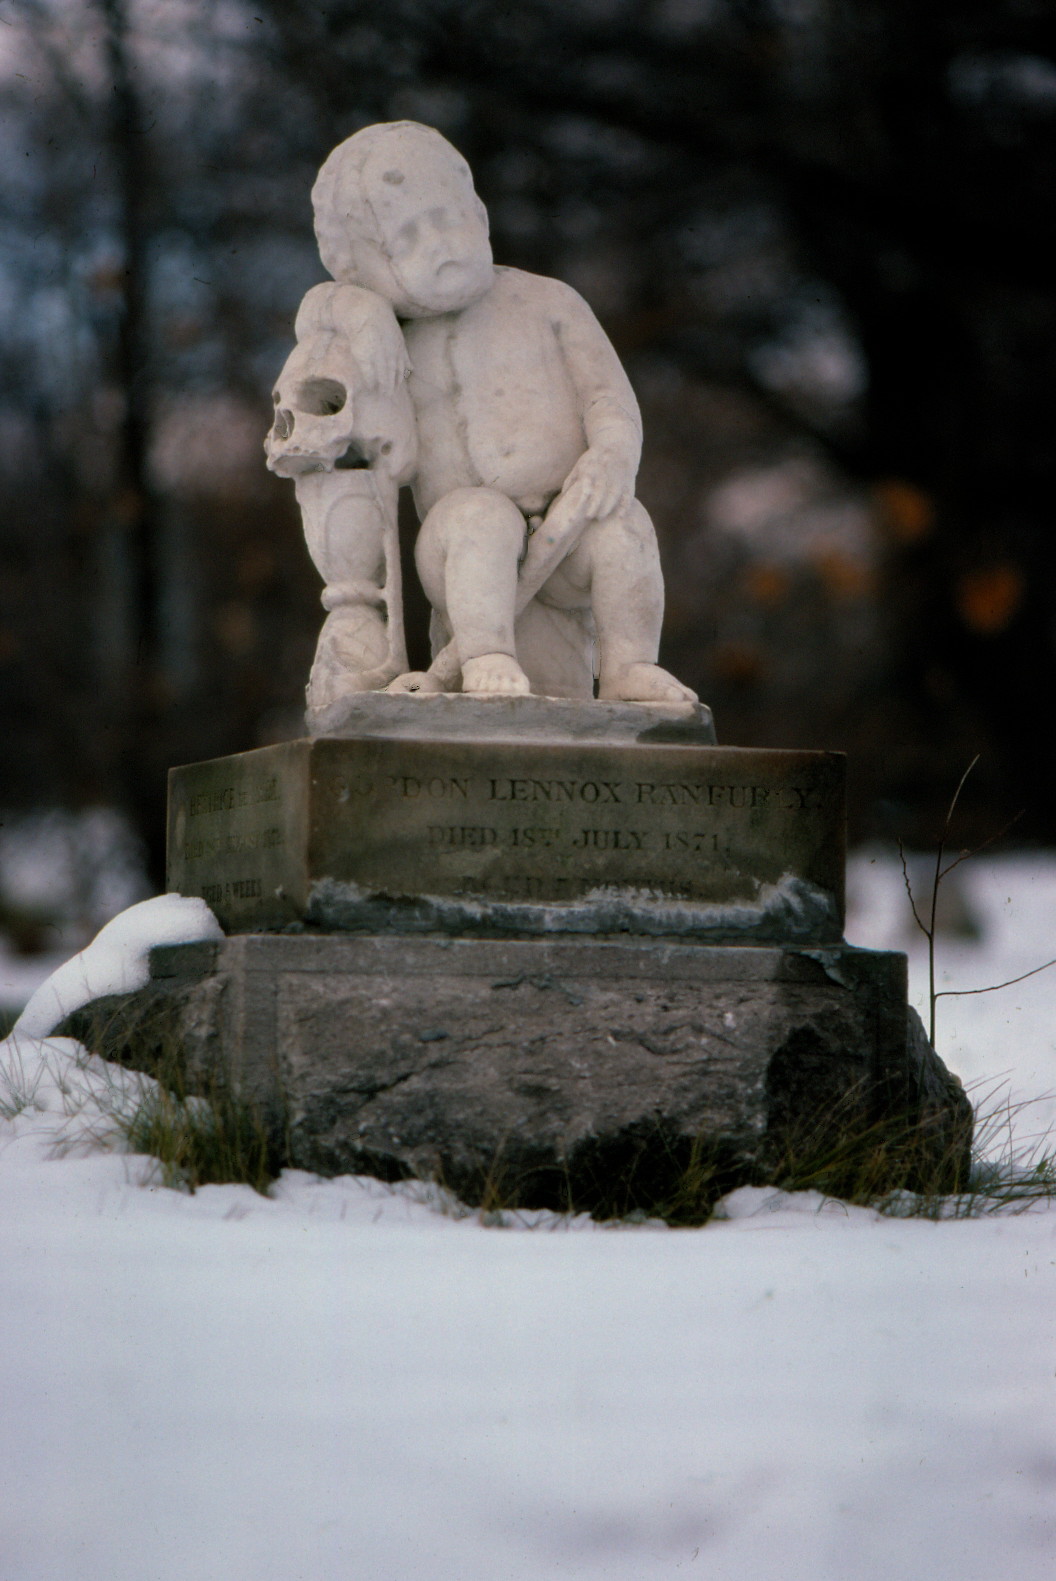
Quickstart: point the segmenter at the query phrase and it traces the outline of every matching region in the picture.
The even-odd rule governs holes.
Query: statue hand
[[[395,321],[389,322],[375,318],[364,324],[354,348],[354,358],[360,369],[365,386],[387,396],[397,390],[409,372],[409,362],[402,334]]]
[[[580,458],[566,479],[561,492],[571,508],[585,519],[601,519],[610,515],[627,503],[634,491],[634,476],[621,456],[616,453],[591,446]]]

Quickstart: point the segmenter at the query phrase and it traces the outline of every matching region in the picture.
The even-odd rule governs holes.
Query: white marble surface
[[[618,701],[672,703],[695,701],[694,694],[656,665],[664,589],[653,525],[634,493],[642,437],[638,402],[616,354],[587,304],[566,284],[493,263],[486,210],[475,192],[468,164],[438,132],[413,122],[395,122],[366,127],[332,150],[312,194],[321,259],[337,283],[312,288],[297,318],[298,343],[276,387],[276,422],[266,444],[271,468],[296,478],[310,550],[327,582],[324,603],[330,611],[309,689],[309,726],[318,731],[344,697],[390,684],[395,691],[465,692],[481,699],[522,695],[592,699]],[[395,673],[403,645],[397,567],[391,548],[397,485],[410,479],[422,524],[416,550],[417,569],[433,609],[433,660],[427,672]]]

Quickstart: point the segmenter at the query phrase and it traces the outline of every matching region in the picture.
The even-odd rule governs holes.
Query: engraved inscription
[[[475,849],[496,845],[499,840],[499,833],[495,828],[480,826],[441,826],[431,825],[425,830],[430,847],[452,850]]]
[[[818,786],[767,786],[735,783],[620,781],[517,777],[490,777],[478,785],[468,776],[389,775],[385,777],[383,792],[408,800],[472,800],[483,791],[486,801],[602,805],[630,803],[658,807],[700,806],[737,810],[768,808],[787,812],[819,810],[824,803]],[[205,811],[230,811],[247,804],[246,793],[227,788],[192,798],[191,817]],[[337,797],[342,801],[374,797],[380,787],[367,775],[341,781]]]
[[[305,804],[312,791],[305,783],[307,756],[302,743],[283,743],[253,752],[173,770],[170,777],[168,883],[176,892],[201,895],[215,912],[224,929],[252,926],[281,926],[298,914],[305,859]],[[350,764],[352,772],[370,765]]]
[[[689,783],[683,782],[661,783],[638,781],[633,784],[633,798],[636,802],[657,806],[705,805],[711,807],[728,807],[736,810],[769,807],[786,811],[817,810],[822,806],[820,791],[815,787],[783,786],[766,786],[726,783]]]
[[[489,782],[489,799],[496,801],[528,801],[604,803],[617,803],[621,801],[619,782],[610,782],[517,778],[499,779],[491,778]]]
[[[228,881],[222,884],[206,884],[202,886],[202,897],[211,905],[221,904],[233,900],[260,899],[264,893],[260,877],[248,879]]]
[[[663,831],[663,850],[700,853],[729,854],[729,843],[720,843],[720,836],[717,832],[697,831]]]
[[[573,848],[580,849],[623,851],[639,851],[645,848],[646,833],[640,831],[613,829],[582,829],[573,837],[571,844]]]
[[[842,881],[842,765],[834,756],[662,745],[647,748],[467,741],[456,744],[350,738],[261,749],[243,759],[178,772],[170,828],[174,883],[206,896],[226,925],[273,924],[296,914],[321,879],[354,886],[356,892],[394,897],[451,896],[514,903],[688,904],[756,906],[765,889],[797,878],[832,896],[838,912]]]
[[[505,871],[498,879],[486,874],[463,875],[452,889],[456,896],[481,896],[502,900],[568,900],[583,897],[585,893],[601,893],[627,886],[608,886],[595,880],[591,882],[582,874],[535,874]],[[708,898],[709,892],[705,887],[688,880],[673,878],[633,886],[634,898],[639,901],[690,901]]]
[[[285,844],[285,834],[281,827],[275,826],[262,830],[238,830],[222,835],[199,836],[186,841],[182,850],[183,858],[190,862],[227,855],[237,855],[252,851],[275,849]]]
[[[356,801],[358,840],[378,842],[363,880],[413,893],[423,889],[513,899],[562,899],[612,889],[668,900],[699,900],[734,892],[750,900],[761,882],[774,882],[797,865],[795,827],[811,842],[811,819],[829,805],[831,784],[792,774],[752,775],[744,758],[722,764],[711,752],[699,756],[704,772],[648,773],[649,768],[667,768],[672,759],[639,757],[646,772],[620,774],[616,754],[593,754],[569,750],[579,773],[544,772],[533,750],[459,748],[468,759],[464,772],[448,757],[418,769],[418,747],[373,749],[361,772],[350,763],[336,784],[338,802]],[[769,847],[775,854],[761,868],[755,853]],[[436,818],[440,806],[461,816]],[[414,773],[402,773],[404,752]]]
[[[277,776],[271,776],[256,787],[243,787],[228,786],[208,789],[190,796],[187,809],[189,818],[195,818],[210,814],[233,812],[248,807],[273,802],[281,802],[281,789]]]
[[[427,799],[461,798],[466,799],[469,794],[469,783],[467,778],[436,776],[425,779],[407,775],[388,776],[391,787],[399,795],[407,799],[417,799],[423,797]]]
[[[562,900],[573,899],[582,894],[582,883],[579,878],[569,875],[552,875],[517,873],[505,873],[500,880],[494,882],[485,875],[464,876],[454,891],[455,895],[482,895],[500,899],[529,900]]]

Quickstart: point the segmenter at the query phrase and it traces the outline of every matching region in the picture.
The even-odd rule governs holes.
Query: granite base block
[[[826,1141],[889,1125],[893,1137],[912,1125],[914,1158],[924,1173],[953,1187],[967,1170],[973,1119],[964,1092],[932,1050],[906,1000],[905,956],[850,948],[717,947],[642,940],[496,939],[305,934],[301,936],[243,935],[217,943],[154,950],[150,985],[138,994],[88,1007],[69,1029],[91,1040],[91,1022],[107,1024],[106,1049],[148,1070],[163,1044],[179,1046],[188,1085],[202,1089],[221,1072],[264,1115],[294,1166],[329,1176],[349,1172],[442,1179],[465,1200],[587,1210],[603,1215],[671,1206],[696,1170],[696,1198],[773,1178],[796,1140]]]

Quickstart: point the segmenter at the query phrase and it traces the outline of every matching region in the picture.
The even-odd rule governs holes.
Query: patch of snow
[[[223,931],[202,899],[163,894],[126,909],[105,926],[90,945],[59,966],[33,993],[7,1038],[0,1042],[0,1112],[16,1113],[26,1108],[73,1117],[101,1119],[111,1108],[114,1095],[128,1096],[130,1081],[139,1089],[143,1080],[92,1055],[74,1040],[50,1036],[69,1014],[93,1000],[110,994],[133,993],[149,981],[149,953],[154,946],[223,938]]]
[[[67,1114],[48,1107],[0,1120],[0,1328],[4,1430],[0,1438],[0,1573],[6,1581],[344,1581],[361,1576],[387,1581],[658,1581],[680,1573],[752,1581],[995,1581],[1049,1581],[1056,1533],[1052,1312],[1056,1306],[1056,1211],[950,1222],[893,1219],[808,1194],[747,1187],[726,1197],[719,1220],[700,1230],[598,1225],[546,1215],[469,1215],[439,1188],[286,1172],[267,1198],[240,1186],[206,1187],[193,1196],[161,1188],[151,1160],[96,1149],[54,1156]],[[941,971],[972,986],[1055,953],[1056,860],[1027,856],[979,863],[970,882],[984,937],[940,946]],[[955,1067],[1035,1093],[1054,1084],[1054,972],[999,994],[941,1002],[940,1049]],[[859,887],[856,943],[871,922],[867,890],[898,876],[874,865]],[[145,961],[151,912],[128,923],[128,960]],[[107,945],[96,981],[119,980]],[[913,948],[914,996],[921,995],[920,952]]]
[[[149,979],[149,951],[157,946],[224,938],[222,929],[203,899],[169,894],[148,899],[126,909],[102,928],[90,945],[67,961],[38,988],[19,1017],[11,1035],[30,1038],[46,1037],[68,1014],[95,999],[112,994],[131,993],[145,986]]]

